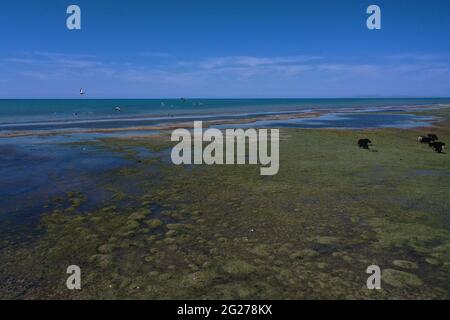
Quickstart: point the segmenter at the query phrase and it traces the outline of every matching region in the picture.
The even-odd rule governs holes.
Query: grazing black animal
[[[419,138],[418,136],[418,141],[421,143],[429,143],[433,141],[430,137],[426,136],[420,136]]]
[[[444,151],[445,144],[446,143],[440,142],[431,142],[430,145],[436,153],[442,153],[443,149]]]
[[[435,134],[428,134],[427,136],[432,140],[430,141],[435,141],[439,140],[437,135]]]
[[[370,141],[372,140],[366,139],[360,139],[359,138],[358,143],[359,148],[368,149],[369,149],[369,144],[373,143]]]

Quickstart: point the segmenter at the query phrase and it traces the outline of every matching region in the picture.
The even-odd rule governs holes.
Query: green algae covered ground
[[[436,154],[428,146],[417,143],[417,135],[434,131],[445,141],[450,141],[449,122],[442,122],[438,128],[409,130],[391,129],[369,130],[317,130],[281,129],[280,170],[277,176],[260,176],[258,166],[173,166],[167,150],[172,145],[163,139],[105,139],[94,144],[113,151],[132,161],[133,165],[107,172],[110,183],[98,183],[97,189],[109,193],[108,201],[96,208],[86,208],[85,203],[94,195],[77,190],[50,201],[47,212],[43,214],[35,237],[24,243],[13,243],[2,239],[0,255],[0,298],[123,299],[215,299],[450,299],[450,158],[448,154]],[[374,291],[366,289],[366,268],[374,263],[383,270],[382,289]],[[82,271],[82,290],[66,290],[66,267],[73,264],[80,266]],[[374,145],[370,151],[358,149],[356,142],[359,137],[369,137]],[[148,154],[136,151],[148,150]]]

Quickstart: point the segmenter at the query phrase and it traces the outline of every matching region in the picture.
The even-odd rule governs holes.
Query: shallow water
[[[184,99],[124,99],[96,100],[82,98],[78,99],[56,100],[0,100],[0,123],[19,123],[37,121],[74,120],[75,113],[80,119],[100,119],[146,115],[154,115],[163,116],[169,114],[175,115],[190,114],[201,115],[215,113],[246,113],[319,109],[368,108],[374,109],[413,106],[427,106],[439,104],[450,104],[450,99]],[[120,112],[115,111],[117,106],[121,108]]]
[[[178,99],[166,100],[80,100],[0,100],[0,132],[4,132],[16,130],[34,130],[96,128],[112,128],[127,127],[139,125],[153,125],[191,121],[197,120],[240,119],[252,118],[267,115],[297,113],[304,113],[313,111],[326,112],[343,112],[352,113],[388,111],[393,112],[402,112],[426,108],[436,108],[450,104],[450,99],[194,99],[182,100]],[[120,106],[120,113],[115,109]]]
[[[0,221],[4,226],[8,225],[5,219],[19,223],[27,217],[28,222],[34,220],[29,217],[38,216],[45,210],[44,206],[48,203],[51,197],[63,195],[72,190],[87,190],[93,186],[88,182],[93,175],[100,177],[104,172],[127,165],[127,160],[115,153],[85,145],[81,146],[78,142],[93,142],[100,138],[121,137],[132,135],[145,135],[158,133],[158,131],[123,131],[125,132],[103,133],[57,134],[45,136],[31,136],[0,139],[0,174],[2,178],[0,182],[0,205],[2,209],[0,213]],[[434,118],[401,113],[397,114],[385,114],[377,112],[364,112],[352,110],[352,112],[341,112],[327,113],[317,117],[280,120],[262,120],[244,124],[227,124],[214,126],[221,129],[230,128],[268,127],[273,128],[373,128],[394,127],[405,128],[428,125]],[[146,158],[151,157],[151,151],[142,148],[134,150],[140,157]],[[128,125],[127,120],[117,122],[99,122],[106,125]],[[92,200],[91,206],[101,201],[103,196],[100,192],[91,192],[99,196]],[[153,123],[158,122],[171,121],[171,118],[146,120]],[[186,116],[182,116],[183,121],[196,119]],[[238,118],[243,116],[229,115],[229,118]],[[253,117],[254,115],[247,114],[243,117]],[[92,122],[85,125],[91,126]],[[71,145],[67,143],[76,143]]]
[[[348,129],[371,128],[385,128],[390,127],[403,128],[407,128],[430,125],[430,121],[435,119],[432,117],[425,117],[408,114],[390,114],[364,113],[332,113],[312,118],[301,118],[282,120],[264,120],[243,124],[228,124],[215,126],[220,129],[229,128],[259,128],[263,127],[270,128],[335,128]]]
[[[71,137],[57,136],[59,137],[34,137],[7,139],[0,141],[0,196],[0,232],[13,232],[18,227],[27,227],[35,224],[42,213],[48,210],[47,206],[54,197],[65,197],[67,192],[75,190],[84,190],[97,197],[91,197],[89,206],[94,206],[102,201],[106,195],[98,190],[93,190],[92,178],[97,176],[97,182],[105,180],[104,172],[127,165],[130,162],[116,153],[86,145],[67,145],[58,143],[74,141]]]

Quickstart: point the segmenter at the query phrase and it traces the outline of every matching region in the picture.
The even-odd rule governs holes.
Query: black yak
[[[443,149],[444,151],[445,143],[441,142],[431,142],[430,145],[430,147],[432,147],[434,151],[438,153],[442,153]]]
[[[421,143],[429,143],[433,141],[429,136],[420,136],[419,138],[418,136],[418,141]]]
[[[438,136],[435,134],[429,134],[425,136],[420,136],[418,137],[418,141],[422,143],[428,143],[433,142],[438,140]]]
[[[366,139],[360,139],[359,138],[358,143],[359,148],[368,149],[369,149],[369,144],[373,143],[370,141],[372,140]]]

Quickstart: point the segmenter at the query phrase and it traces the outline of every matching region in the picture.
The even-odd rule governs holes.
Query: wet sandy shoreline
[[[79,123],[92,125],[88,127],[73,127],[74,122],[68,122],[68,128],[59,123],[56,128],[47,128],[39,129],[43,124],[37,125],[35,129],[27,128],[23,130],[0,130],[0,139],[27,137],[38,137],[86,134],[99,134],[110,135],[115,138],[126,137],[155,135],[168,131],[180,128],[193,128],[193,121],[203,121],[203,128],[214,127],[220,128],[236,127],[261,127],[267,124],[267,127],[290,127],[309,128],[303,123],[320,123],[324,118],[328,125],[321,126],[313,125],[311,129],[334,129],[333,121],[340,120],[342,124],[336,129],[353,129],[376,128],[378,124],[364,123],[364,117],[369,118],[384,116],[379,127],[402,128],[402,121],[411,123],[406,128],[424,128],[436,126],[442,120],[439,116],[440,111],[449,109],[450,105],[431,105],[426,107],[422,106],[418,107],[398,108],[392,109],[384,106],[378,109],[368,108],[342,108],[338,110],[324,109],[314,111],[310,110],[286,111],[259,113],[188,115],[179,115],[173,118],[164,116],[150,118],[146,116],[111,119],[82,121]],[[400,119],[396,124],[394,117],[402,117],[406,119]],[[145,122],[142,124],[133,124],[133,122]],[[352,122],[357,124],[357,127],[352,127]],[[347,118],[349,125],[344,125]]]
[[[175,122],[164,124],[146,125],[126,127],[106,128],[74,129],[48,130],[28,130],[0,133],[0,138],[22,137],[27,136],[44,136],[69,134],[90,133],[115,133],[122,132],[145,131],[165,131],[180,128],[192,128],[192,122],[181,121],[183,122]],[[268,115],[256,117],[236,119],[227,119],[207,120],[202,122],[205,128],[213,125],[234,124],[241,124],[254,122],[260,120],[285,120],[289,119],[312,118],[325,114],[325,112],[298,112],[300,113]]]

